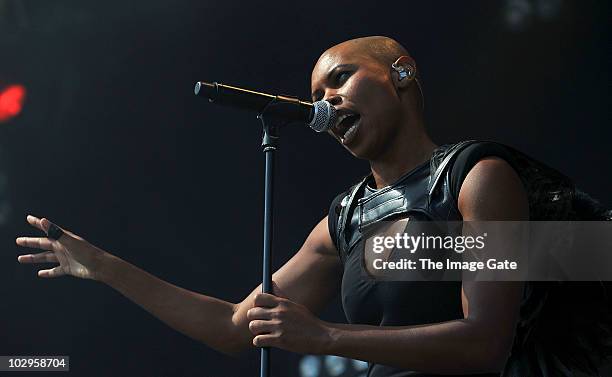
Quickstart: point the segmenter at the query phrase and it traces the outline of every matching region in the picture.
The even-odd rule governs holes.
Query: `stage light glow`
[[[319,377],[321,370],[321,360],[317,357],[312,355],[308,355],[303,357],[300,361],[299,369],[301,377]]]
[[[536,7],[541,18],[547,20],[552,19],[558,16],[560,12],[562,4],[560,0],[538,0]]]
[[[521,31],[526,27],[528,23],[531,18],[533,11],[531,2],[526,0],[506,0],[504,8],[504,19],[507,26],[510,30],[517,31]]]
[[[25,87],[22,85],[10,85],[1,90],[0,91],[0,122],[4,122],[9,120],[19,115],[22,110],[25,99],[26,91]]]
[[[362,371],[367,370],[368,366],[368,363],[364,361],[353,359],[352,362],[353,369],[357,370],[358,371]]]
[[[531,24],[538,21],[549,21],[554,19],[560,14],[563,4],[562,0],[505,0],[502,10],[503,20],[508,29],[517,32],[525,30]]]
[[[347,359],[337,356],[329,355],[325,356],[324,363],[328,374],[333,377],[339,376],[345,372],[347,368]]]

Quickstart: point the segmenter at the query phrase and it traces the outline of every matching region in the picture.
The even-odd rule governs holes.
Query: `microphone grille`
[[[337,115],[336,109],[334,107],[331,103],[325,100],[313,102],[313,116],[312,120],[307,124],[317,132],[322,132],[326,131],[332,127],[336,121]]]

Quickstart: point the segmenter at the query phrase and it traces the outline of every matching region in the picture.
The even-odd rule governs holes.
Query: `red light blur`
[[[17,116],[21,112],[25,98],[26,92],[26,88],[22,85],[10,85],[1,90],[0,91],[0,122],[7,121]]]

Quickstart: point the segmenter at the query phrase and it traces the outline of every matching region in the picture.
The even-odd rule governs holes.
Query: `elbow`
[[[216,322],[214,328],[207,325],[199,324],[199,332],[187,334],[193,339],[226,356],[234,358],[241,358],[246,351],[252,348],[252,337],[240,315],[237,314],[238,305],[232,304],[231,312],[226,312],[226,317],[224,321]]]
[[[227,356],[234,358],[241,358],[248,350],[252,349],[252,336],[248,329],[248,325],[244,324],[244,317],[238,314],[239,305],[234,303],[232,310],[233,313],[231,319],[225,332],[225,336],[223,336],[216,348],[220,352]]]

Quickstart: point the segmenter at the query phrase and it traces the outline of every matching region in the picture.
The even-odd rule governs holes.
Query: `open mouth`
[[[353,138],[360,124],[359,120],[361,119],[360,115],[356,113],[346,113],[339,116],[333,128],[334,134],[340,139],[343,144],[348,144]]]

